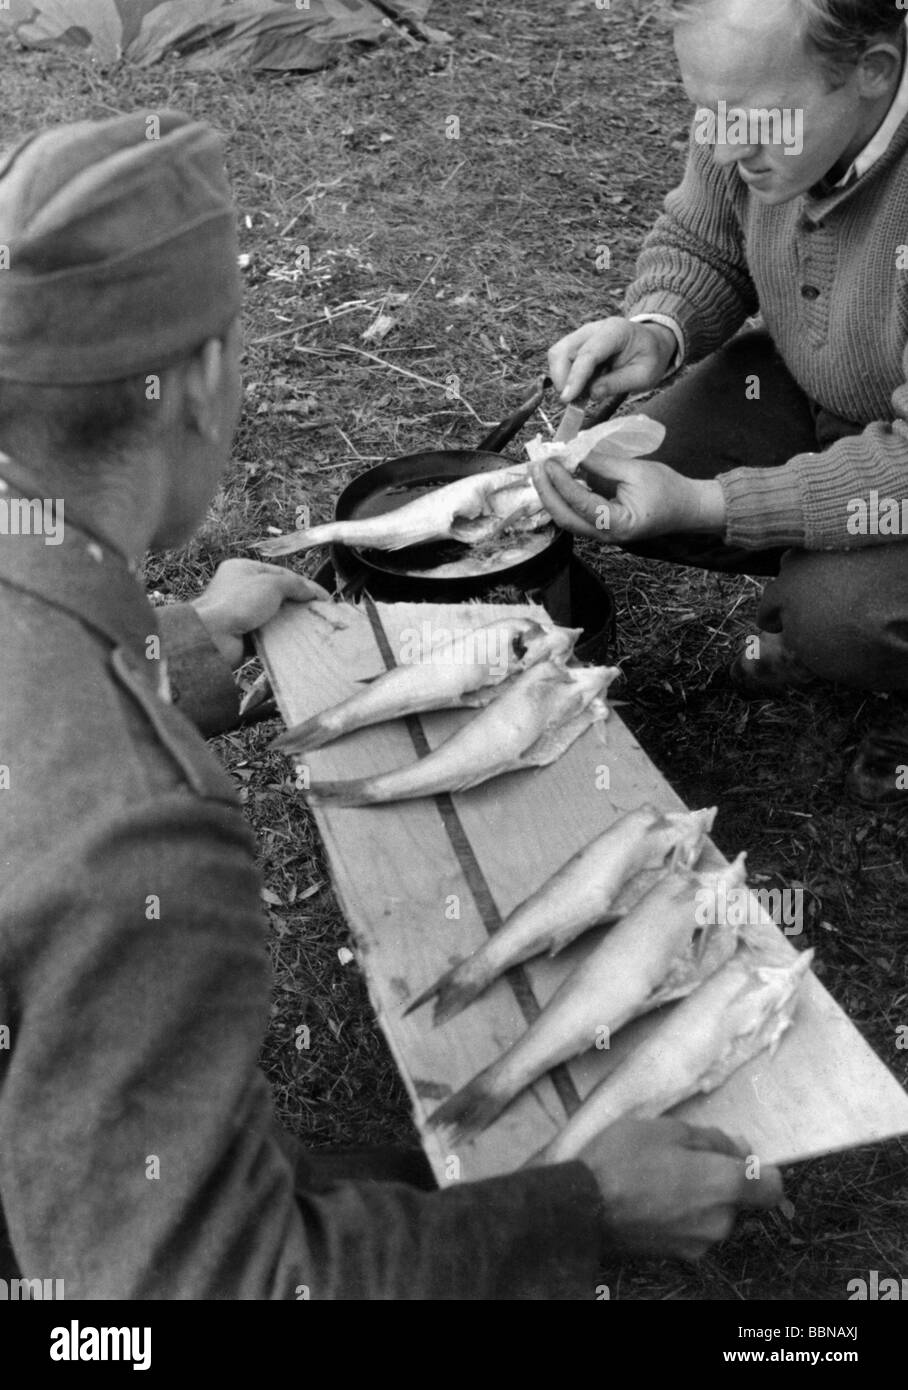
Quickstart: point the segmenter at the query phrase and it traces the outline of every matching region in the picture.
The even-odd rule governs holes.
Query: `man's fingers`
[[[569,375],[579,334],[575,332],[561,339],[550,348],[547,355],[548,371],[556,391],[562,391]]]
[[[586,489],[580,488],[560,466],[538,464],[531,471],[531,476],[544,506],[557,525],[576,534],[602,539],[606,529],[596,524],[604,514],[598,509],[608,507]]]
[[[574,359],[561,393],[561,399],[566,402],[574,399],[587,385],[596,374],[601,364],[609,359],[613,354],[612,346],[604,347],[596,342],[583,347]],[[606,397],[618,394],[622,388],[613,385],[616,373],[606,372],[596,378],[594,387],[590,391],[591,400],[597,403]]]
[[[283,566],[254,561],[249,561],[255,568],[255,573],[272,578],[285,600],[303,602],[314,600],[330,600],[330,594],[321,586],[314,581]]]
[[[754,1165],[741,1157],[731,1158],[716,1153],[707,1155],[698,1161],[698,1173],[705,1191],[712,1192],[719,1203],[734,1203],[742,1207],[771,1208],[778,1205],[784,1195],[781,1173],[772,1165]]]
[[[591,405],[596,405],[608,398],[623,394],[632,394],[650,389],[652,385],[652,373],[645,364],[634,362],[596,376],[590,387],[589,395]]]
[[[717,1128],[687,1125],[683,1142],[685,1148],[700,1151],[709,1151],[735,1158],[745,1158],[752,1151],[740,1141],[736,1141]]]
[[[330,601],[332,596],[326,589],[314,581],[303,576],[295,575],[294,578],[300,583],[294,591],[287,592],[286,597],[291,600],[300,602],[317,600]]]
[[[635,466],[640,464],[638,459],[629,460],[620,458],[608,452],[608,440],[603,440],[594,447],[578,467],[577,476],[588,480],[591,488],[602,495],[612,497],[617,490],[617,485],[622,482],[633,482],[639,475],[639,467],[635,473]],[[603,484],[612,484],[605,488]]]
[[[547,356],[548,369],[555,389],[562,392],[566,391],[568,379],[577,360],[583,356],[585,346],[595,337],[600,336],[602,324],[587,323],[558,340],[549,350]],[[592,363],[595,357],[587,348],[587,361]]]
[[[759,1170],[759,1177],[747,1175],[748,1169],[745,1162],[740,1165],[741,1174],[738,1201],[740,1205],[768,1209],[778,1206],[784,1198],[784,1185],[780,1170],[773,1165],[761,1166]]]

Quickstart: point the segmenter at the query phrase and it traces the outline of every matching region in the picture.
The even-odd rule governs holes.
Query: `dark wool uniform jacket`
[[[198,735],[225,727],[237,707],[229,673],[192,608],[155,610],[119,555],[67,522],[62,545],[44,544],[47,537],[0,535],[0,1030],[0,1136],[0,1278],[61,1279],[71,1299],[595,1299],[600,1236],[598,1187],[586,1165],[574,1163],[428,1193],[400,1183],[334,1180],[275,1127],[269,1088],[256,1063],[268,1016],[269,970],[253,841],[229,779]],[[165,701],[155,637],[161,631],[175,704]]]

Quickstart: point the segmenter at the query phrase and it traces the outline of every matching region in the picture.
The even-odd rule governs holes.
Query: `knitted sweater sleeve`
[[[666,197],[664,211],[643,243],[634,280],[626,292],[624,311],[627,317],[649,314],[661,314],[679,323],[686,346],[685,362],[699,361],[731,338],[747,317],[758,311],[758,297],[747,266],[743,234],[736,205],[744,190],[733,170],[721,168],[712,157],[711,147],[697,142],[692,136],[686,170],[681,184]]]
[[[894,420],[869,424],[861,433],[840,439],[820,453],[800,453],[778,468],[738,468],[718,477],[726,502],[726,543],[756,549],[786,545],[812,550],[843,550],[906,540],[902,514],[908,519],[908,416],[908,344],[901,363],[905,377],[892,394]]]

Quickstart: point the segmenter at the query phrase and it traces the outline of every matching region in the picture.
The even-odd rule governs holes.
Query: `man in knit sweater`
[[[772,576],[758,610],[759,641],[731,670],[743,692],[764,696],[825,680],[877,691],[908,692],[908,493],[908,83],[904,11],[890,0],[686,0],[674,6],[675,45],[685,89],[696,108],[686,172],[643,246],[623,316],[588,323],[553,345],[550,372],[565,401],[575,398],[598,372],[592,397],[651,390],[683,365],[701,363],[643,408],[668,430],[659,461],[602,463],[585,474],[598,496],[551,463],[536,471],[537,487],[555,519],[570,529],[650,556],[708,568]],[[901,736],[866,739],[850,775],[851,789],[865,800],[897,800],[899,767],[908,763],[908,718]],[[738,332],[759,310],[766,331]]]

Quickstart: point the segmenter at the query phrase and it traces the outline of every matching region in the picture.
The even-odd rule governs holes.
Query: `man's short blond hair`
[[[848,69],[854,66],[871,42],[883,35],[901,42],[905,29],[906,11],[897,7],[896,0],[792,0],[795,10],[802,16],[802,32],[807,50],[816,54],[833,79],[843,81]],[[710,5],[715,4],[717,0],[665,0],[664,10],[671,23],[681,22]]]

